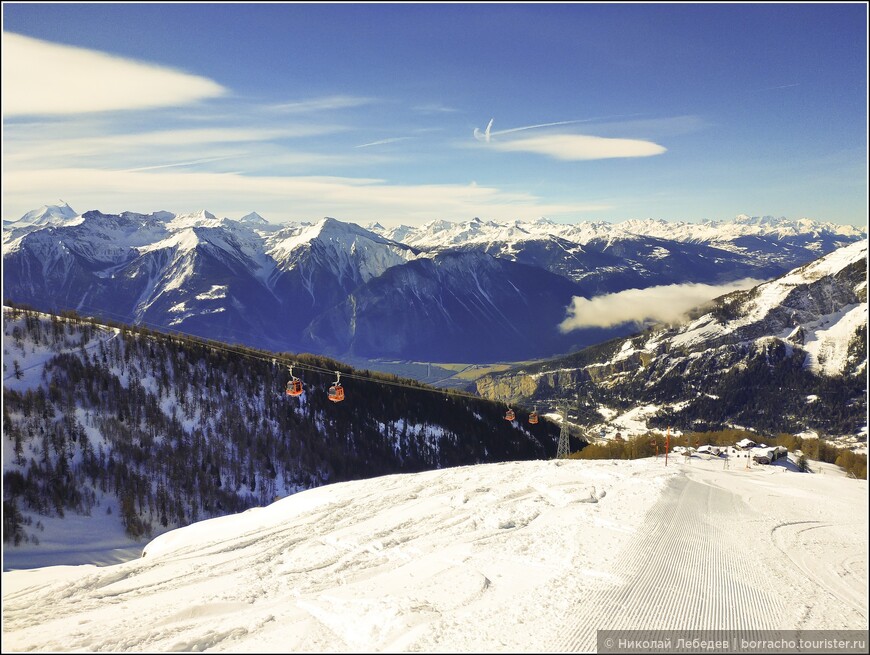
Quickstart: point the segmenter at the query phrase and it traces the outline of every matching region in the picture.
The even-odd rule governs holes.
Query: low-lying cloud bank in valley
[[[748,289],[764,281],[748,278],[722,285],[713,285],[696,283],[668,285],[639,289],[631,289],[588,299],[575,296],[566,311],[568,317],[558,326],[563,333],[586,327],[610,327],[630,322],[642,323],[650,321],[659,322],[679,321],[692,309],[735,290]]]

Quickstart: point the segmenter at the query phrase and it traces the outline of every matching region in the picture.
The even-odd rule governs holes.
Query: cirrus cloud
[[[210,79],[166,67],[140,62],[88,49],[52,43],[4,31],[2,72],[3,110],[5,116],[44,115],[57,115],[120,110],[147,109],[182,105],[227,94],[226,89]]]
[[[510,216],[523,220],[533,220],[542,216],[574,215],[607,208],[597,204],[547,202],[531,194],[505,191],[495,187],[472,184],[393,184],[381,179],[326,176],[254,176],[240,171],[216,172],[176,172],[173,166],[152,166],[147,169],[110,171],[90,168],[72,168],[10,171],[4,174],[4,204],[8,215],[17,217],[34,208],[33,198],[62,197],[69,199],[73,206],[110,212],[130,210],[146,213],[160,208],[180,212],[206,207],[218,213],[249,212],[253,209],[264,215],[301,218],[311,220],[328,215],[362,224],[376,219],[383,224],[420,224],[438,217],[455,220],[475,216]]]

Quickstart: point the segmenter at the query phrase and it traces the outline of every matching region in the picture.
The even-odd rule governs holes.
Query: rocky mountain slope
[[[590,435],[623,433],[670,425],[693,430],[712,429],[736,425],[771,431],[798,432],[808,430],[830,435],[850,435],[867,439],[867,239],[837,250],[772,281],[724,296],[683,324],[658,326],[626,339],[616,339],[566,357],[478,379],[475,388],[483,396],[510,402],[554,407],[561,402],[581,406],[580,420]]]

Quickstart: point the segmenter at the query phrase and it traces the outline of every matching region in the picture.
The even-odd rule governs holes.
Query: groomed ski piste
[[[868,481],[847,478],[837,467],[813,462],[815,473],[801,473],[784,466],[746,466],[746,460],[673,456],[641,460],[559,460],[479,465],[330,485],[300,493],[240,514],[208,520],[163,534],[146,545],[142,557],[113,566],[57,566],[2,573],[3,651],[110,652],[305,652],[328,651],[595,652],[598,629],[767,630],[868,629]]]

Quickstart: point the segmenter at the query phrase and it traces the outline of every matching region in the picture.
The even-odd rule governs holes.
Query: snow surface
[[[868,303],[850,306],[841,311],[825,317],[819,326],[815,323],[808,325],[805,347],[809,356],[809,369],[820,374],[832,376],[841,374],[846,368],[848,363],[848,350],[851,340],[859,329],[866,331],[868,320]]]
[[[557,460],[480,465],[336,484],[309,490],[237,515],[208,520],[161,535],[146,546],[142,558],[110,566],[59,566],[3,573],[3,650],[148,652],[167,651],[255,652],[512,651],[595,651],[597,629],[867,629],[867,482],[850,479],[826,467],[823,474],[798,474],[786,466],[759,466],[715,457],[673,457],[630,461]]]

